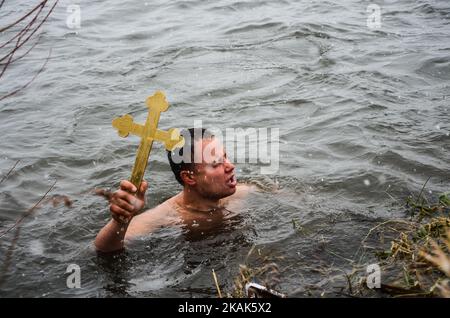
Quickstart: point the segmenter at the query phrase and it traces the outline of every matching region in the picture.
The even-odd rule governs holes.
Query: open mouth
[[[227,181],[227,185],[232,188],[236,187],[237,183],[237,180],[235,175],[233,174]]]

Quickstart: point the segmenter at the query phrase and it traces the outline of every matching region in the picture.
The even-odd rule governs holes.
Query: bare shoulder
[[[127,231],[126,239],[131,239],[138,236],[146,235],[159,228],[166,226],[174,225],[179,222],[178,215],[173,207],[173,201],[175,197],[173,197],[153,208],[145,211],[140,214],[136,216],[132,219]]]
[[[258,189],[255,185],[244,183],[240,184],[239,183],[236,187],[236,191],[233,197],[238,198],[244,198],[248,195],[253,192],[256,192]]]
[[[231,196],[224,199],[224,203],[228,205],[230,204],[234,206],[235,205],[240,206],[250,194],[257,191],[259,189],[255,185],[244,183],[236,185],[236,192],[232,195]]]

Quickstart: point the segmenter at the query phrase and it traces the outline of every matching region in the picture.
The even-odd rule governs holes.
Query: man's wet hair
[[[182,130],[180,134],[184,137],[185,143],[181,149],[177,148],[172,151],[168,151],[168,159],[172,170],[176,179],[180,184],[184,186],[183,182],[180,175],[182,171],[194,171],[195,166],[194,159],[195,142],[201,139],[209,138],[213,137],[207,129],[203,128],[190,128]],[[175,152],[178,152],[178,155],[183,159],[180,163],[174,162],[173,158]],[[190,157],[187,157],[183,154],[183,150],[190,150]],[[183,160],[187,158],[187,163]]]

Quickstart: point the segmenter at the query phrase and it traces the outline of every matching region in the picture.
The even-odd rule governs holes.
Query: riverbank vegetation
[[[428,201],[421,190],[417,198],[409,197],[404,205],[406,218],[383,221],[371,228],[362,240],[359,248],[355,254],[354,259],[349,260],[352,270],[333,267],[328,268],[317,268],[322,274],[323,279],[317,285],[301,286],[303,296],[326,297],[450,297],[450,192],[442,194],[433,202]],[[250,282],[257,282],[269,288],[277,288],[278,283],[283,280],[283,271],[277,267],[283,263],[282,259],[271,260],[266,256],[261,259],[260,265],[250,265],[247,259],[241,264],[231,292],[222,294],[232,297],[246,297],[245,285]],[[379,281],[368,282],[369,274],[368,270],[370,265],[376,265],[380,274]],[[326,290],[327,286],[340,287],[339,292]],[[280,293],[285,293],[289,298],[290,292],[280,289]],[[298,228],[298,224],[294,223],[294,227]],[[293,297],[302,296],[297,293]],[[254,253],[253,248],[249,254]]]

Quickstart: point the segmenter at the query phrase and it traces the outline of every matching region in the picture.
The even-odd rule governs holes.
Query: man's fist
[[[139,190],[130,182],[126,180],[122,180],[120,184],[120,189],[114,192],[111,199],[110,204],[110,209],[113,219],[120,223],[128,223],[134,215],[135,216],[145,205],[145,193],[148,187],[147,181],[143,181],[140,186]]]

